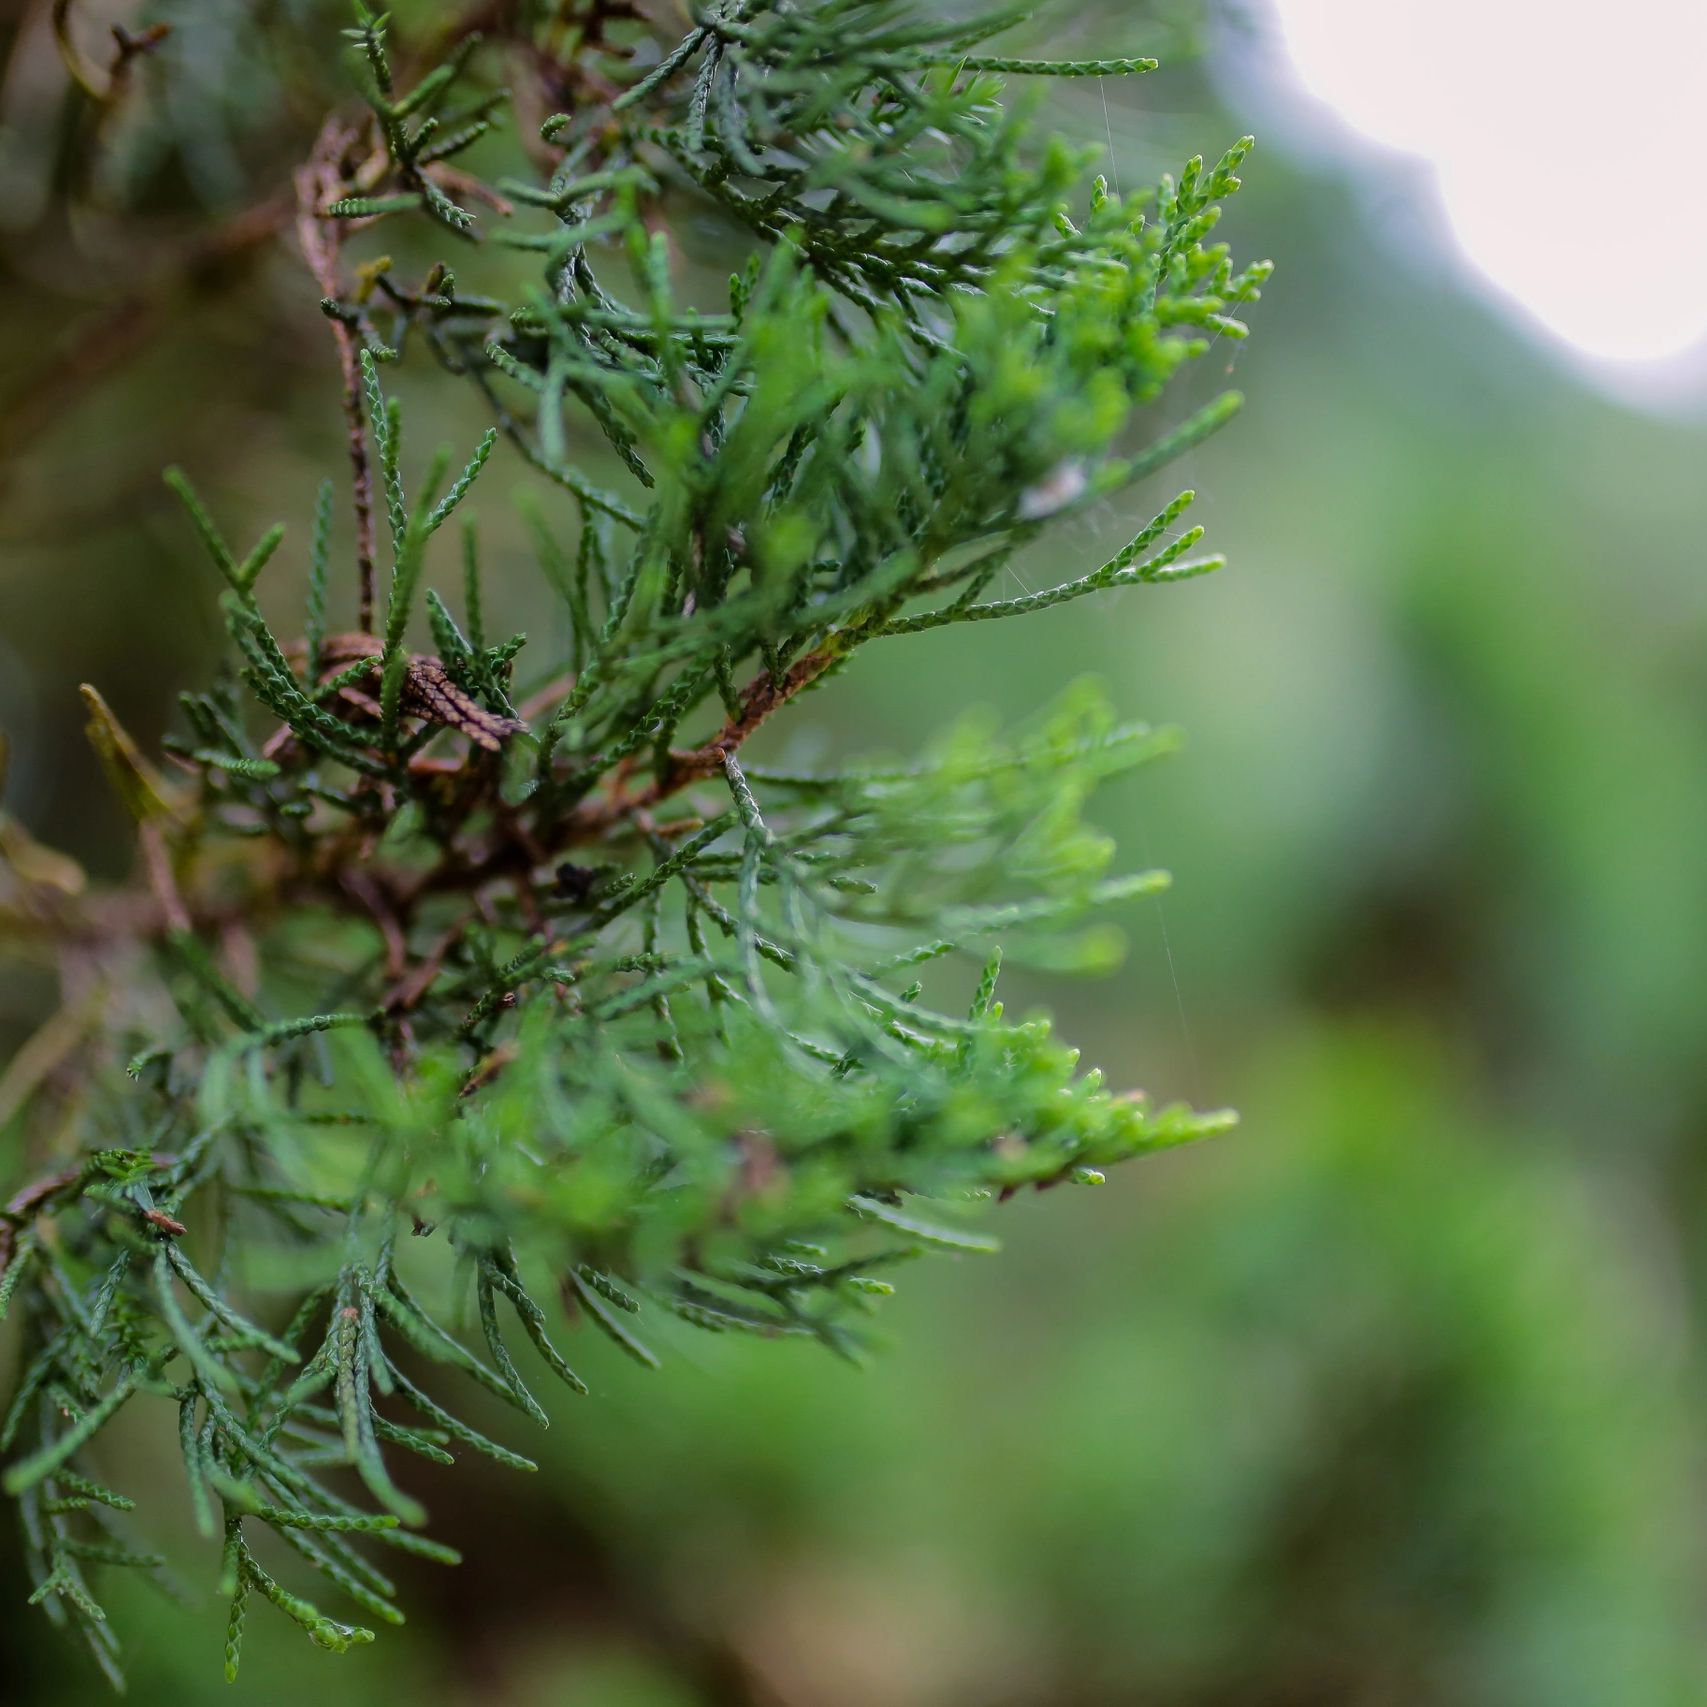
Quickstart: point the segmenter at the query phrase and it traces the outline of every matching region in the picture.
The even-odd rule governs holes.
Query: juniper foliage
[[[163,1570],[101,1469],[103,1434],[122,1412],[172,1413],[195,1525],[222,1548],[229,1676],[257,1598],[334,1650],[372,1635],[293,1588],[319,1573],[335,1606],[401,1621],[377,1548],[444,1560],[398,1460],[532,1462],[458,1412],[471,1386],[543,1426],[535,1369],[584,1393],[551,1319],[556,1306],[649,1365],[648,1319],[805,1340],[857,1357],[862,1315],[919,1251],[988,1249],[971,1207],[1220,1130],[1228,1120],[1113,1092],[1039,1019],[1009,1020],[997,995],[1001,950],[1071,965],[1097,912],[1159,887],[1163,875],[1108,876],[1111,850],[1081,817],[1089,792],[1168,746],[1082,690],[1008,741],[967,724],[905,767],[783,771],[750,760],[748,737],[870,644],[1207,572],[1181,492],[1108,561],[1042,592],[997,596],[1001,569],[1049,527],[1163,466],[1234,413],[1231,393],[1168,428],[1157,406],[1175,371],[1229,337],[1267,274],[1208,241],[1250,142],[1125,201],[1003,95],[1005,77],[1140,74],[1147,59],[1045,64],[986,51],[1015,14],[951,22],[888,0],[715,0],[679,39],[621,8],[490,7],[488,40],[456,20],[397,41],[386,20],[358,9],[347,45],[354,100],[331,114],[295,178],[297,235],[341,361],[353,507],[346,545],[328,481],[297,565],[276,527],[248,550],[230,543],[183,473],[167,475],[219,583],[234,667],[182,701],[182,731],[152,763],[88,687],[89,733],[140,838],[137,886],[91,895],[73,866],[0,820],[5,942],[61,967],[66,1005],[10,1068],[1,1113],[32,1162],[0,1217],[0,1305],[22,1319],[20,1378],[0,1431],[39,1603],[117,1680],[119,1648],[90,1580],[104,1569]],[[462,506],[503,440],[541,476],[528,520],[569,640],[547,659],[489,627],[476,534]],[[400,359],[433,363],[478,391],[492,425],[460,466],[413,455],[387,372]],[[744,232],[749,255],[720,304],[692,300],[671,234],[707,209]],[[418,274],[375,253],[373,235],[428,257]]]

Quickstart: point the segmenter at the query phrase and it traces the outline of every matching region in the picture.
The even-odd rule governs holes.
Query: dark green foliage
[[[968,724],[904,769],[792,774],[748,762],[747,738],[869,642],[1205,572],[1182,493],[1108,563],[1042,593],[991,597],[996,574],[1043,529],[1149,473],[1231,416],[1236,396],[1135,437],[1175,370],[1226,336],[1265,275],[1205,243],[1249,144],[1127,203],[1002,102],[999,73],[1146,71],[1136,58],[1051,66],[968,51],[1012,20],[942,23],[881,0],[733,1],[640,71],[639,40],[519,24],[574,98],[491,184],[444,165],[505,121],[506,46],[453,30],[423,57],[365,12],[350,35],[367,116],[333,115],[298,179],[305,246],[343,360],[357,489],[354,561],[341,566],[326,488],[312,530],[301,642],[277,630],[280,529],[240,556],[179,472],[167,475],[220,578],[236,673],[185,700],[170,779],[153,769],[90,689],[91,735],[139,825],[147,884],[121,895],[79,899],[43,863],[12,858],[6,917],[26,944],[73,942],[101,967],[101,999],[74,1021],[75,1093],[47,1075],[17,1113],[44,1168],[0,1219],[0,1299],[25,1318],[23,1375],[1,1433],[41,1602],[114,1670],[116,1647],[84,1567],[158,1569],[97,1477],[97,1435],[132,1398],[174,1411],[197,1527],[224,1540],[228,1676],[257,1594],[331,1649],[370,1639],[280,1584],[254,1550],[276,1540],[376,1619],[396,1621],[390,1582],[353,1540],[443,1560],[398,1461],[474,1452],[533,1467],[450,1409],[467,1382],[543,1425],[528,1360],[583,1393],[542,1301],[551,1296],[648,1364],[647,1318],[666,1313],[708,1330],[806,1337],[846,1357],[889,1268],[927,1248],[988,1249],[966,1212],[978,1200],[1070,1180],[1227,1123],[1110,1092],[1041,1021],[1005,1019],[995,949],[1065,968],[1100,954],[1095,916],[1164,880],[1107,876],[1110,850],[1079,815],[1090,789],[1166,747],[1080,691],[1005,744]],[[471,523],[455,600],[425,585],[444,553],[433,545],[503,437],[549,479],[528,518],[569,628],[568,654],[529,664],[522,637],[488,633]],[[419,350],[484,393],[494,422],[453,480],[443,458],[418,475],[384,371]],[[388,261],[340,274],[339,243],[408,214],[467,271],[489,267],[488,237],[539,258],[519,301],[468,293],[444,258],[411,287]],[[746,232],[751,255],[718,305],[689,301],[668,233],[707,207]]]

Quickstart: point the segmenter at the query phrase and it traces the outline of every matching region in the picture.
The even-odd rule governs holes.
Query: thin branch
[[[301,250],[324,300],[339,297],[337,257],[341,237],[339,222],[322,219],[321,210],[337,198],[344,181],[339,162],[356,137],[354,131],[335,115],[326,121],[307,163],[293,174],[297,200],[296,225]],[[342,401],[351,469],[358,580],[358,627],[364,632],[374,632],[375,572],[372,475],[369,462],[357,342],[349,327],[340,318],[328,317],[337,350],[343,386]]]

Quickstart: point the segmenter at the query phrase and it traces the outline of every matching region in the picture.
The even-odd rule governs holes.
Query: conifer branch
[[[161,1553],[134,1540],[106,1427],[120,1410],[170,1407],[193,1526],[219,1554],[228,1677],[258,1606],[335,1652],[373,1638],[299,1592],[314,1577],[377,1624],[399,1620],[384,1549],[452,1564],[415,1490],[466,1449],[525,1472],[534,1462],[457,1414],[468,1386],[543,1424],[556,1386],[587,1390],[553,1305],[649,1368],[686,1329],[808,1339],[850,1358],[891,1266],[922,1252],[988,1250],[976,1206],[1224,1130],[1230,1118],[1113,1094],[1040,1019],[1010,1020],[997,993],[1003,956],[1068,966],[1096,954],[1096,919],[1160,888],[1162,873],[1118,874],[1082,810],[1093,789],[1169,750],[1169,735],[1120,723],[1083,687],[1005,742],[967,724],[911,765],[808,773],[758,762],[753,745],[874,643],[1186,578],[1215,567],[1176,498],[1101,566],[1007,598],[995,578],[1049,530],[1162,467],[1232,418],[1233,392],[1190,414],[1169,405],[1170,384],[1218,339],[1236,340],[1268,274],[1209,240],[1249,140],[1125,203],[1003,99],[1002,76],[1147,73],[1136,55],[1056,63],[978,50],[1015,19],[946,20],[891,0],[727,0],[642,50],[596,6],[578,33],[488,5],[420,38],[356,5],[344,84],[293,180],[304,302],[319,300],[337,351],[355,536],[340,552],[323,486],[305,550],[299,619],[279,619],[297,547],[276,527],[244,551],[177,470],[186,544],[212,562],[234,668],[192,694],[157,766],[90,687],[89,737],[138,830],[137,880],[104,890],[0,816],[0,949],[60,971],[66,1006],[0,1086],[26,1164],[0,1211],[0,1310],[19,1319],[20,1368],[0,1437],[35,1600],[76,1630],[113,1678],[119,1647],[93,1588],[104,1570],[159,1571]],[[552,656],[501,628],[465,501],[491,460],[538,475],[525,517],[566,641]],[[400,361],[469,389],[488,426],[464,460],[424,459],[380,370]],[[744,228],[753,254],[719,303],[697,298],[670,235],[708,209]],[[442,526],[461,513],[460,596],[437,590]],[[432,260],[399,264],[370,244],[407,226]],[[389,578],[381,590],[375,508],[384,509]],[[552,116],[514,138],[507,108]]]

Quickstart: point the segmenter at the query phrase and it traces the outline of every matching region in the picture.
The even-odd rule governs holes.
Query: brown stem
[[[763,671],[742,690],[740,710],[702,747],[672,752],[669,770],[634,793],[615,791],[582,803],[556,823],[528,826],[517,814],[500,814],[494,833],[482,846],[451,846],[433,868],[409,874],[370,865],[371,851],[361,837],[332,837],[309,862],[260,860],[251,869],[253,881],[242,893],[218,898],[180,894],[158,825],[144,824],[140,835],[149,890],[94,897],[48,916],[21,909],[0,913],[0,923],[16,941],[52,944],[138,942],[169,932],[220,927],[236,919],[252,926],[282,906],[319,904],[366,917],[378,925],[387,948],[388,1010],[406,1012],[418,1002],[463,929],[459,922],[411,968],[398,959],[416,903],[427,894],[461,893],[479,901],[488,883],[533,872],[572,849],[601,839],[624,826],[648,827],[651,810],[677,792],[720,773],[726,754],[734,752],[781,707],[845,656],[845,647],[831,640],[800,659],[778,682]],[[527,913],[528,897],[517,897]]]
[[[442,968],[445,958],[461,939],[465,927],[459,921],[440,936],[428,949],[411,971],[392,987],[381,1004],[387,1013],[406,1014],[422,999]]]
[[[173,932],[188,936],[193,929],[189,913],[174,877],[164,836],[159,820],[151,818],[141,823],[139,841],[150,885],[167,926]]]
[[[39,1179],[21,1189],[0,1210],[0,1278],[10,1269],[19,1237],[29,1222],[57,1195],[82,1179],[84,1169],[78,1165]]]
[[[695,749],[671,752],[669,769],[635,796],[610,796],[593,811],[576,814],[583,830],[647,809],[683,788],[720,772],[726,755],[735,751],[779,709],[845,655],[843,647],[827,642],[798,660],[778,682],[769,671],[760,672],[742,691],[740,712],[730,718],[710,741]]]
[[[379,882],[365,869],[343,871],[341,879],[343,885],[369,912],[382,938],[385,949],[385,977],[394,984],[403,977],[408,961],[407,939],[403,926]]]
[[[297,200],[297,230],[300,247],[324,300],[338,297],[337,256],[340,238],[335,222],[322,218],[322,209],[335,198],[342,181],[339,161],[355,136],[335,115],[327,119],[308,161],[294,175]],[[351,468],[358,579],[358,627],[364,632],[374,632],[375,571],[372,476],[368,457],[357,343],[349,327],[340,319],[330,318],[343,382],[343,403]]]
[[[82,1177],[83,1170],[81,1164],[61,1170],[37,1180],[19,1190],[0,1210],[0,1220],[19,1224],[32,1217],[48,1199],[75,1183]]]

